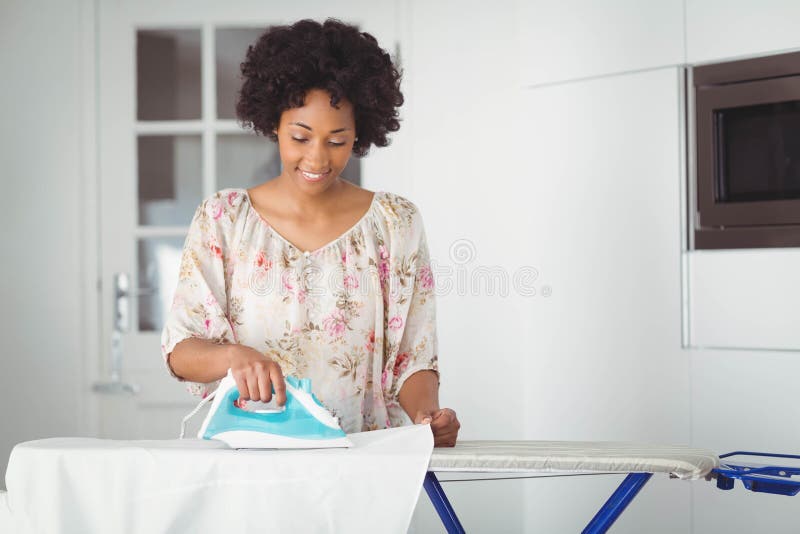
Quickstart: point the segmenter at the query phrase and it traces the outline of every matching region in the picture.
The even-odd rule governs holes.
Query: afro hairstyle
[[[236,105],[236,116],[243,126],[277,142],[276,131],[284,110],[303,106],[307,91],[320,88],[331,95],[331,106],[336,106],[344,98],[353,105],[357,137],[353,147],[353,155],[364,156],[373,144],[379,147],[388,146],[387,133],[399,130],[398,108],[403,104],[403,96],[400,90],[401,75],[386,51],[381,49],[373,36],[339,20],[329,18],[323,23],[304,19],[291,25],[274,26],[267,29],[254,45],[249,45],[245,60],[241,65],[243,82]]]

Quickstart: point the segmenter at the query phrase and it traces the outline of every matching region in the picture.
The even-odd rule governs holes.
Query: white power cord
[[[199,402],[198,404],[188,415],[183,418],[181,425],[181,430],[180,434],[179,439],[184,439],[185,434],[185,430],[187,422],[204,406],[213,399],[217,392],[218,391],[214,391],[206,397]]]

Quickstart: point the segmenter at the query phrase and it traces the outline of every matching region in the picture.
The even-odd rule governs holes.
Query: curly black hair
[[[373,36],[339,20],[327,19],[324,23],[308,20],[302,20],[293,24],[270,27],[247,52],[245,61],[241,65],[241,72],[244,79],[236,106],[236,115],[242,125],[276,141],[277,137],[274,131],[279,125],[281,115],[286,109],[303,106],[306,93],[312,89],[323,89],[331,95],[331,105],[336,106],[344,98],[353,105],[357,136],[352,153],[357,156],[365,155],[372,144],[379,147],[388,146],[387,133],[399,130],[398,108],[404,103],[400,88],[401,74],[386,51],[381,49]]]

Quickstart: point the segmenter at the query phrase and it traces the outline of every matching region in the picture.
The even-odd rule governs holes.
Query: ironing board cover
[[[510,441],[461,441],[453,448],[434,448],[428,470],[440,472],[554,473],[559,472],[582,473],[632,473],[636,472],[663,473],[682,479],[696,479],[706,477],[711,470],[719,466],[719,457],[712,451],[681,446],[644,444],[619,442]]]

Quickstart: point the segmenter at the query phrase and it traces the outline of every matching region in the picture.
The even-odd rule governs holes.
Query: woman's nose
[[[308,164],[313,167],[312,171],[322,171],[327,169],[329,157],[328,156],[328,152],[322,143],[312,143],[305,155],[305,158]]]

